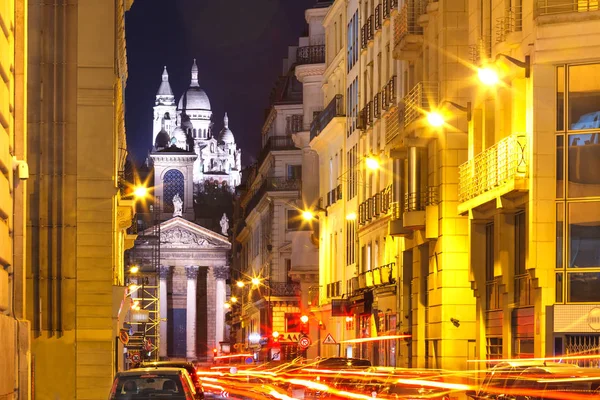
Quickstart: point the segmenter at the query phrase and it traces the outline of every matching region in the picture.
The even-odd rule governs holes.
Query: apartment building
[[[232,322],[237,348],[252,351],[258,360],[290,360],[301,354],[313,358],[319,355],[315,337],[319,336],[320,320],[308,310],[309,289],[318,283],[318,251],[311,224],[303,219],[302,213],[316,203],[318,188],[316,179],[319,173],[316,154],[309,147],[309,129],[314,113],[322,110],[321,82],[324,69],[325,48],[322,22],[330,2],[318,2],[313,8],[305,11],[309,35],[299,38],[298,46],[291,46],[283,63],[283,70],[272,94],[271,103],[262,131],[262,148],[256,164],[250,169],[240,201],[239,217],[243,222],[236,221],[235,239],[240,259],[236,264],[238,270],[232,273]],[[311,337],[307,346],[299,348],[298,344],[302,336]]]

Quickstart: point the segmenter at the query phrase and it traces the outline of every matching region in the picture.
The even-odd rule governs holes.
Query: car
[[[578,121],[571,124],[571,130],[595,129],[600,128],[600,111],[596,111],[591,113],[585,114],[580,117]]]
[[[203,392],[197,391],[187,371],[181,368],[154,367],[152,368],[141,368],[120,372],[116,374],[109,396],[109,400],[154,400],[159,399],[182,400],[200,400],[204,398]]]
[[[179,361],[174,360],[170,361],[161,361],[143,362],[141,365],[142,368],[160,368],[165,367],[182,368],[186,370],[190,376],[197,390],[202,391],[201,380],[197,373],[197,369],[193,363],[185,361]]]

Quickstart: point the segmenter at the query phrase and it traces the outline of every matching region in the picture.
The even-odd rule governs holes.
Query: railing
[[[367,47],[368,42],[367,27],[367,23],[365,23],[361,28],[361,49],[366,49]]]
[[[426,12],[427,0],[416,0],[413,2],[406,2],[395,18],[394,23],[394,44],[397,45],[408,35],[423,35],[423,28],[418,23],[418,18]]]
[[[330,123],[333,118],[337,117],[341,117],[345,116],[343,95],[339,94],[332,99],[325,109],[318,114],[315,118],[311,124],[310,131],[310,136],[311,140],[318,136],[323,129]]]
[[[395,137],[399,135],[402,130],[404,126],[404,122],[405,118],[404,113],[405,111],[403,103],[388,113],[386,117],[386,143],[391,142]]]
[[[287,117],[286,122],[286,132],[288,135],[299,132],[303,131],[304,125],[303,121],[304,117],[303,114],[294,114],[296,115],[291,115]]]
[[[404,123],[405,127],[417,120],[421,117],[423,112],[430,111],[432,107],[438,104],[439,91],[438,88],[438,82],[426,81],[422,81],[413,87],[404,99],[405,107],[405,119]]]
[[[475,65],[481,65],[482,61],[487,60],[491,58],[491,36],[485,36],[478,38],[477,43],[469,47],[471,62]]]
[[[564,13],[581,12],[598,11],[600,8],[598,0],[537,0],[535,10],[535,16],[546,15],[560,14]]]
[[[392,11],[397,10],[398,6],[398,0],[391,0],[390,2],[390,6]]]
[[[385,20],[390,18],[391,12],[391,0],[383,0],[383,19]]]
[[[522,8],[519,6],[514,6],[507,10],[504,17],[497,18],[496,23],[496,43],[500,43],[505,41],[508,34],[522,30]]]
[[[364,271],[358,274],[357,281],[358,279],[358,287],[354,291],[362,290],[368,288],[395,283],[395,279],[393,277],[393,271],[395,266],[394,262],[387,264],[385,264],[372,270]]]
[[[402,218],[402,206],[400,202],[391,202],[390,205],[391,216],[390,218],[393,222]]]
[[[327,206],[334,205],[337,201],[342,199],[342,186],[343,185],[339,184],[327,194]]]
[[[381,29],[382,27],[382,5],[380,4],[375,7],[375,9],[374,22],[376,31]]]
[[[251,192],[249,197],[250,199],[245,206],[246,216],[255,207],[266,192],[271,191],[301,191],[301,179],[291,179],[279,177],[267,177],[257,189]]]
[[[368,102],[365,108],[366,108],[365,116],[366,118],[366,122],[368,126],[372,125],[374,120],[373,113],[373,101],[369,101],[371,102]]]
[[[374,16],[372,15],[368,17],[367,22],[367,38],[369,41],[374,39],[375,25],[375,23]]]
[[[258,165],[260,166],[266,158],[271,151],[278,150],[295,150],[297,149],[291,137],[287,136],[273,136],[268,139],[266,144],[261,151],[258,158]]]
[[[299,65],[325,63],[325,45],[312,45],[310,46],[297,47],[297,52],[296,63]]]
[[[326,297],[328,298],[341,296],[342,292],[342,288],[341,281],[335,281],[337,282],[328,283],[326,287]]]
[[[438,187],[430,186],[426,188],[428,189],[418,192],[409,192],[405,194],[405,202],[404,206],[406,211],[423,211],[426,206],[434,205],[438,203],[437,188]]]
[[[532,292],[532,281],[530,276],[527,272],[526,274],[515,275],[514,279],[514,283],[515,287],[514,289],[516,306],[528,306],[533,305]]]
[[[503,184],[512,179],[519,177],[526,177],[528,172],[527,155],[527,138],[525,134],[514,134],[505,138],[466,162],[459,166],[459,179],[458,196],[460,202],[464,202],[493,189]]]
[[[379,92],[376,94],[375,94],[373,102],[374,112],[374,118],[380,118],[381,116],[381,106],[380,108],[381,100],[381,93]]]
[[[391,185],[386,187],[386,188],[359,204],[359,213],[358,217],[360,226],[381,214],[386,215],[390,209],[391,205],[391,195],[392,197]]]
[[[395,75],[390,78],[390,79],[386,85],[387,99],[387,105],[394,105],[396,101],[396,77]]]
[[[268,286],[270,290],[269,293],[272,296],[300,296],[301,292],[301,287],[300,283],[273,282],[269,282]]]

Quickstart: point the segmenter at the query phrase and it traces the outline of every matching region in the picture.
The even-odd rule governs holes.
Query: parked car
[[[143,362],[141,365],[142,368],[162,368],[167,367],[178,368],[182,368],[186,370],[190,376],[194,385],[196,389],[202,391],[201,380],[197,373],[197,369],[193,363],[184,361],[165,361]]]
[[[600,128],[600,111],[596,111],[591,113],[585,114],[580,117],[578,121],[571,124],[571,130],[595,129]]]
[[[197,391],[187,371],[181,368],[176,368],[157,367],[153,368],[141,368],[117,373],[114,380],[109,396],[109,400],[156,400],[157,398],[175,400],[199,400],[204,398],[203,392]]]

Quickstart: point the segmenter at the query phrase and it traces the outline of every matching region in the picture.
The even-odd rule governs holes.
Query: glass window
[[[556,110],[556,131],[564,131],[564,86],[565,82],[564,71],[564,67],[557,67],[557,77]]]
[[[563,246],[563,239],[564,235],[563,231],[564,225],[564,203],[558,203],[556,213],[556,268],[561,269],[564,267],[563,260],[564,249]]]
[[[585,134],[569,135],[568,158],[568,198],[574,198],[596,196],[600,196],[600,131],[599,133]]]
[[[600,202],[583,202],[581,203],[572,203],[568,205],[568,217],[569,229],[568,234],[569,242],[568,267],[573,268],[600,268]]]
[[[564,301],[563,298],[563,273],[558,273],[556,274],[555,291],[556,299],[556,303],[561,303]]]
[[[173,200],[175,196],[179,196],[180,201],[184,199],[184,177],[183,173],[178,170],[172,169],[165,173],[163,180],[164,212],[171,213],[169,212],[174,212],[174,205]]]
[[[568,302],[600,302],[600,290],[597,289],[600,285],[600,272],[580,272],[576,273],[567,273],[567,284]]]
[[[600,64],[588,64],[582,65],[568,66],[568,115],[569,129],[574,130],[593,129],[600,128]]]
[[[300,165],[288,165],[288,169],[287,176],[288,174],[288,179],[299,180],[302,178],[302,166]]]
[[[556,139],[556,198],[564,198],[564,178],[563,174],[564,168],[564,135],[559,135]]]

